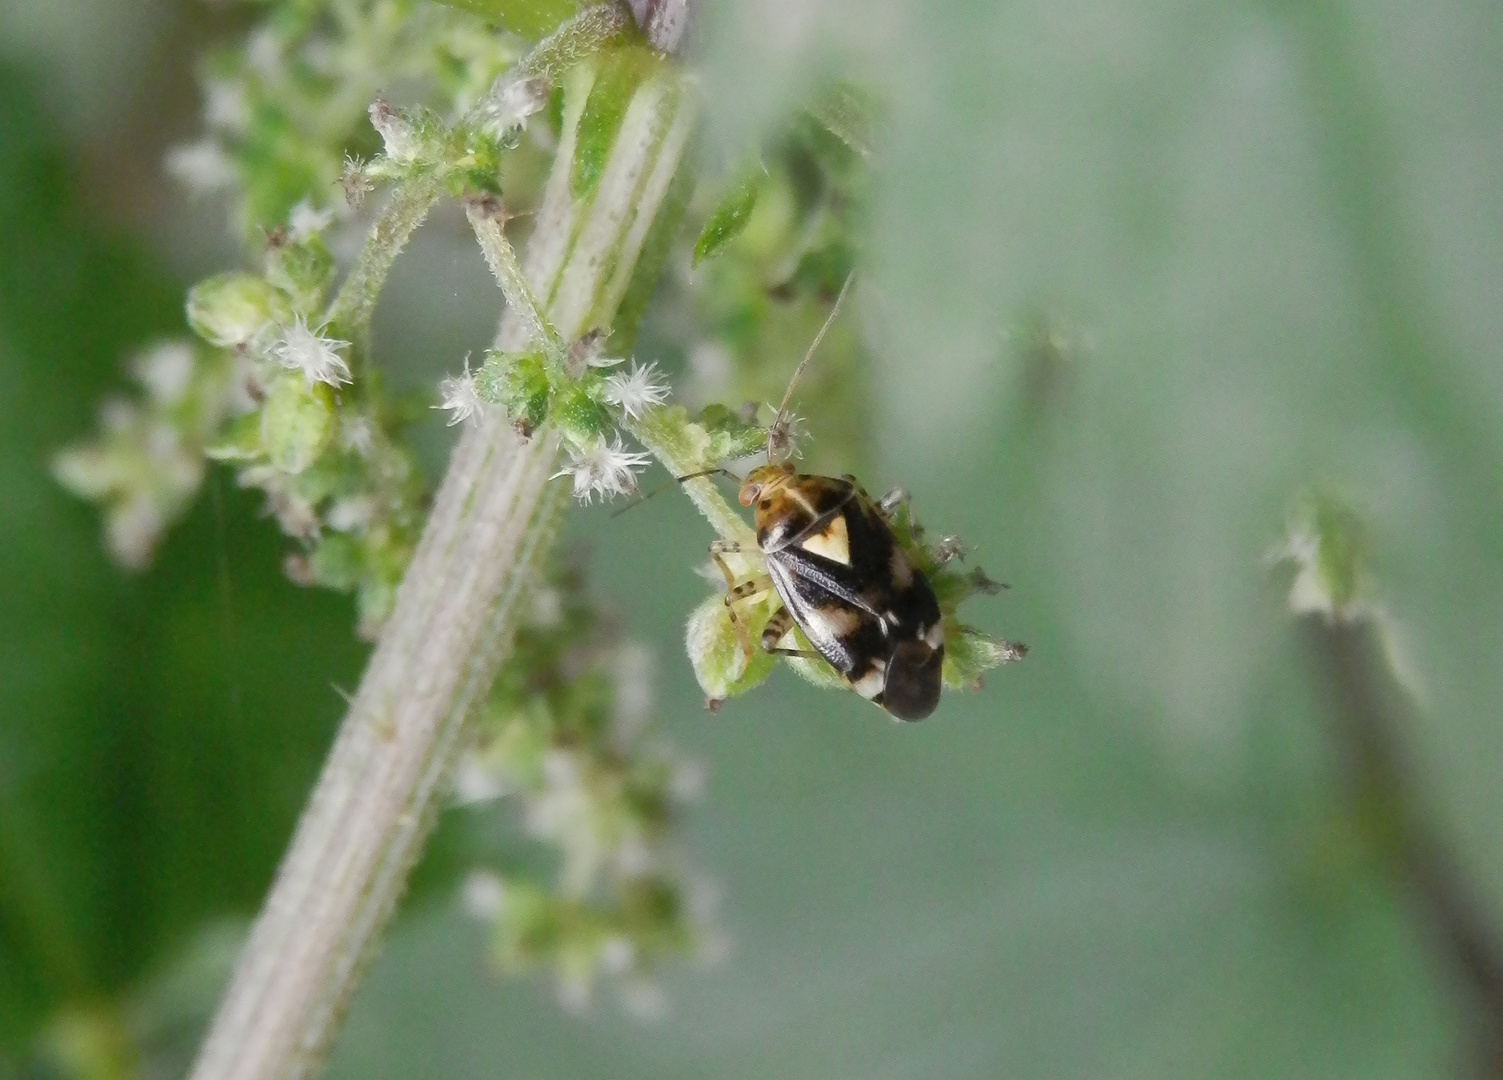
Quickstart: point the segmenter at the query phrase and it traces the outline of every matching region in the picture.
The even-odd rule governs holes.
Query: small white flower
[[[248,64],[256,72],[269,80],[275,77],[281,64],[283,52],[282,44],[275,31],[269,26],[265,26],[250,35],[246,40],[245,53]]]
[[[496,138],[506,140],[525,128],[528,117],[542,110],[548,102],[550,86],[547,80],[541,77],[519,78],[503,75],[496,80],[486,102],[482,106],[485,127]]]
[[[460,763],[455,775],[453,796],[456,804],[466,806],[491,802],[507,793],[508,787],[497,771],[477,754],[471,751]]]
[[[162,342],[134,359],[131,366],[135,376],[155,401],[167,406],[175,405],[183,399],[190,387],[195,367],[195,357],[192,347],[182,342]]]
[[[668,1000],[664,991],[655,983],[644,978],[636,978],[626,981],[620,988],[621,1003],[626,1012],[639,1022],[655,1022],[661,1020],[667,1012]]]
[[[342,446],[361,457],[369,457],[375,448],[375,429],[368,419],[361,417],[341,419],[339,431]]]
[[[304,198],[290,210],[288,222],[288,231],[293,243],[304,243],[323,232],[332,222],[334,214],[332,209],[320,210],[316,209],[308,198]]]
[[[249,119],[249,112],[244,84],[237,80],[227,79],[210,79],[204,87],[204,118],[208,127],[234,133],[244,131]]]
[[[329,507],[325,517],[326,523],[330,529],[339,532],[353,532],[366,528],[375,517],[376,507],[375,501],[370,495],[360,495],[337,500]]]
[[[484,404],[477,391],[474,374],[470,370],[467,357],[463,375],[459,377],[444,377],[439,386],[441,403],[434,407],[450,411],[448,426],[453,426],[473,418],[478,420],[484,417]]]
[[[613,724],[616,735],[621,742],[629,744],[643,731],[650,716],[653,702],[652,681],[653,656],[649,649],[634,643],[628,643],[616,651],[613,666],[613,679],[615,692]]]
[[[636,960],[636,948],[629,938],[618,935],[613,935],[605,940],[600,949],[600,965],[605,972],[615,975],[622,975],[632,968]]]
[[[338,353],[348,346],[350,342],[323,337],[319,330],[311,329],[302,315],[298,315],[292,325],[285,328],[282,335],[271,347],[272,354],[285,369],[302,371],[311,387],[314,382],[325,382],[333,387],[352,382],[348,363]]]
[[[661,405],[669,396],[669,387],[661,381],[656,363],[649,363],[645,368],[634,363],[629,373],[612,375],[606,378],[605,400],[622,408],[631,419],[638,419],[648,407]]]
[[[557,589],[542,586],[535,589],[532,595],[528,618],[529,624],[540,629],[554,629],[562,623],[564,614],[562,597]]]
[[[197,193],[208,193],[230,187],[237,178],[232,162],[218,143],[210,137],[196,142],[175,146],[168,150],[164,162],[165,172]]]
[[[677,803],[696,803],[702,797],[706,784],[706,769],[700,761],[686,759],[675,763],[670,774],[669,787],[669,794]]]
[[[802,456],[801,443],[810,435],[804,419],[791,411],[779,417],[777,408],[769,403],[766,408],[773,414],[775,419],[768,431],[769,451],[777,458],[798,458]]]
[[[467,912],[479,919],[491,921],[499,916],[505,901],[505,882],[497,875],[488,871],[475,871],[470,874],[463,884],[462,893],[463,904]]]
[[[161,510],[147,493],[139,493],[113,507],[106,516],[105,525],[106,545],[114,559],[127,569],[140,570],[148,565],[166,526]]]
[[[607,444],[603,436],[598,436],[592,444],[581,450],[574,451],[572,463],[552,477],[572,476],[574,497],[588,504],[597,492],[606,500],[636,489],[635,472],[646,467],[650,460],[648,454],[626,451],[618,434],[612,444]]]

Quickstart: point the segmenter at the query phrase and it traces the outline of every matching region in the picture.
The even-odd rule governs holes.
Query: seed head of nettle
[[[573,450],[571,463],[552,477],[568,476],[572,478],[574,497],[584,503],[590,503],[597,492],[606,501],[618,495],[628,494],[636,489],[636,473],[645,468],[651,460],[650,455],[626,450],[618,434],[609,445],[603,436],[597,436],[594,441],[581,448]]]
[[[348,341],[323,337],[321,331],[310,328],[304,316],[298,314],[291,325],[284,328],[281,336],[271,347],[272,356],[285,368],[302,372],[311,387],[315,382],[322,382],[335,387],[352,382],[350,369],[339,353],[350,345]]]
[[[655,362],[643,367],[634,363],[628,373],[618,373],[607,377],[604,393],[604,400],[619,407],[633,420],[638,419],[647,408],[660,405],[668,398],[670,390],[663,380]]]
[[[440,404],[434,407],[449,411],[448,425],[453,426],[471,419],[481,419],[484,415],[484,403],[477,389],[475,375],[470,369],[468,357],[466,357],[463,375],[444,377],[439,386]]]

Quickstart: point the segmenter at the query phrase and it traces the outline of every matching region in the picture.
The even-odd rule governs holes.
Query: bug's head
[[[739,501],[744,506],[750,507],[761,498],[785,486],[795,476],[795,470],[790,462],[767,464],[752,470],[743,482],[739,492]]]

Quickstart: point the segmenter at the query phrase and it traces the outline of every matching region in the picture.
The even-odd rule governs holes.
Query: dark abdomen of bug
[[[853,690],[902,720],[920,720],[934,711],[940,696],[944,641],[940,609],[929,583],[904,552],[879,506],[852,480],[798,474],[757,504],[757,534],[775,589],[813,648],[845,678]]]

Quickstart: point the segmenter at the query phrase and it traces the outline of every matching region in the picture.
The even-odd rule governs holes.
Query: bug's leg
[[[785,607],[780,606],[768,621],[761,638],[761,648],[769,654],[819,659],[819,654],[811,650],[795,649],[778,647],[778,642],[784,638],[794,626],[794,619],[790,611]]]
[[[921,541],[924,531],[913,511],[910,493],[905,488],[897,487],[888,492],[879,502],[879,507],[884,517],[891,522],[899,505],[904,509],[908,525],[915,541]]]
[[[727,585],[724,601],[730,621],[739,641],[746,663],[750,663],[753,650],[747,626],[737,613],[736,604],[762,594],[772,588],[771,578],[764,574],[756,576],[738,583],[730,567],[721,555],[739,553],[741,548],[737,542],[716,540],[710,546],[709,553],[724,577]]]

